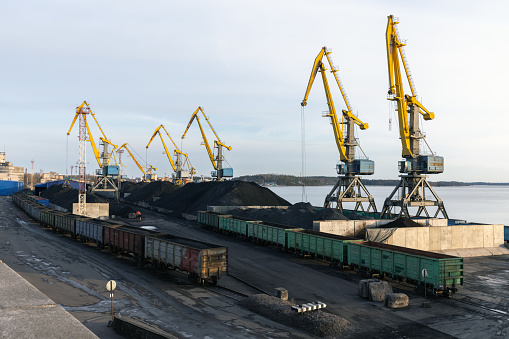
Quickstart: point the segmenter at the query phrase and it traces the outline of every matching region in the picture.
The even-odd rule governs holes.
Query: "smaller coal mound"
[[[174,191],[178,189],[179,187],[170,182],[164,181],[156,181],[148,183],[142,183],[145,185],[132,185],[127,187],[126,190],[131,190],[131,194],[124,199],[129,202],[143,201],[148,203],[152,203],[155,197],[160,197]]]
[[[378,228],[396,228],[415,227],[424,227],[424,225],[420,224],[409,218],[404,217],[400,217],[393,221],[384,225],[379,226]]]
[[[339,338],[349,334],[352,330],[352,324],[347,320],[337,315],[320,310],[311,311],[300,314],[292,310],[293,304],[289,301],[285,301],[278,298],[262,294],[256,294],[238,302],[239,305],[253,312],[284,325],[297,328],[314,336],[332,338]]]
[[[308,229],[313,229],[313,220],[349,220],[336,209],[326,208],[318,208],[314,207],[309,203],[302,203],[297,203],[287,209],[270,208],[264,209],[236,209],[227,213],[237,216],[250,219],[264,221],[284,225]]]
[[[129,217],[129,213],[135,213],[137,210],[133,207],[128,205],[110,202],[109,208],[109,212],[110,216],[113,215],[116,217],[127,218]]]
[[[139,182],[137,183],[129,181],[124,181],[121,183],[121,187],[120,192],[123,193],[131,193],[136,190],[140,189],[149,184],[148,182]]]
[[[352,212],[348,214],[348,219],[351,220],[374,220],[374,218],[369,216],[364,216],[359,214],[355,212]]]
[[[198,211],[207,210],[207,206],[290,206],[291,204],[268,189],[251,182],[235,181],[234,180],[221,182],[215,181],[196,183],[189,183],[180,188],[169,193],[152,203],[153,206],[163,208],[174,211],[175,215],[184,213],[196,215]]]
[[[66,187],[61,185],[53,185],[48,188],[40,193],[41,197],[49,199],[50,202],[54,204],[67,209],[71,214],[73,206],[73,203],[78,203],[79,197],[79,190],[70,187]],[[87,192],[86,197],[86,203],[107,203],[107,200],[92,193]]]

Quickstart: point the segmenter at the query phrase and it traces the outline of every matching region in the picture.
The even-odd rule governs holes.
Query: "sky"
[[[163,124],[182,151],[187,153],[198,175],[208,176],[212,168],[197,125],[193,123],[183,141],[181,137],[195,108],[202,106],[223,143],[232,147],[225,157],[235,176],[266,173],[334,176],[339,156],[330,122],[321,114],[328,109],[322,83],[317,77],[304,110],[305,167],[302,160],[301,105],[314,60],[323,46],[329,47],[354,113],[370,127],[357,133],[362,149],[375,164],[375,173],[370,179],[396,179],[402,152],[394,106],[387,100],[388,76],[385,37],[388,14],[398,16],[400,37],[406,41],[406,53],[419,98],[426,108],[435,113],[435,119],[422,123],[431,150],[445,159],[445,173],[430,176],[432,181],[472,181],[509,182],[507,153],[509,117],[506,99],[509,76],[508,13],[509,3],[505,1],[343,1],[339,0],[221,1],[79,1],[23,1],[5,0],[0,3],[0,75],[0,149],[14,165],[26,167],[30,173],[33,159],[35,171],[70,173],[78,158],[78,125],[66,136],[77,107],[86,99],[109,140],[118,145],[128,143],[142,162],[157,168],[160,176],[173,172],[158,138],[145,148],[157,126]],[[141,172],[127,155],[123,155],[124,171],[129,177],[139,177]],[[337,112],[346,108],[337,88],[329,77]],[[87,172],[92,173],[98,167],[89,144],[87,150]],[[101,132],[92,125],[92,133],[97,143]],[[204,130],[210,143],[214,139],[210,130]]]

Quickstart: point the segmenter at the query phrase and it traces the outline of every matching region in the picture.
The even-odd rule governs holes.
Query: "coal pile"
[[[228,213],[240,217],[247,218],[253,220],[259,220],[284,225],[309,229],[313,229],[313,220],[349,220],[336,209],[328,208],[321,209],[314,207],[309,203],[297,203],[287,209],[268,208],[266,209],[236,209]]]
[[[48,188],[40,193],[41,197],[49,199],[50,202],[61,207],[66,208],[70,212],[72,212],[73,203],[78,203],[79,190],[69,187],[65,187],[61,185],[53,185]],[[86,197],[86,203],[107,203],[107,200],[92,193],[87,192]]]
[[[155,181],[148,183],[143,183],[143,185],[138,184],[132,185],[127,187],[126,190],[130,190],[131,194],[124,199],[129,202],[143,201],[148,203],[152,203],[155,197],[160,197],[174,191],[179,188],[179,187],[170,182],[162,181]],[[125,193],[126,191],[121,190]]]
[[[178,189],[170,193],[163,196],[151,205],[171,210],[178,215],[185,213],[195,215],[198,211],[207,209],[207,206],[290,206],[291,204],[268,189],[251,182],[236,181],[232,181],[192,183],[189,183]]]
[[[291,309],[292,303],[281,299],[263,294],[257,294],[240,301],[239,305],[253,312],[261,315],[267,318],[287,326],[291,326],[297,328],[314,336],[334,338],[344,336],[352,331],[352,327],[349,321],[339,316],[319,310],[306,312],[299,314]]]
[[[378,228],[396,228],[415,227],[423,227],[423,225],[418,223],[413,220],[409,218],[404,217],[400,217],[393,221],[384,225],[379,226]]]

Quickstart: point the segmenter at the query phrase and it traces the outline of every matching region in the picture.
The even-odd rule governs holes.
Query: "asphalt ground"
[[[115,312],[141,319],[179,337],[198,338],[278,338],[311,337],[306,333],[263,318],[238,306],[233,300],[189,283],[182,273],[172,271],[161,273],[150,268],[137,266],[128,258],[118,257],[42,228],[4,197],[0,197],[0,259],[50,298],[63,307],[101,338],[111,338],[106,325],[110,315],[109,298],[104,284],[112,278],[118,282],[114,303]],[[229,273],[269,293],[274,293],[276,287],[285,287],[289,292],[290,300],[300,303],[320,300],[327,304],[326,311],[345,317],[352,325],[354,331],[344,337],[397,338],[480,338],[509,338],[509,256],[465,258],[465,285],[452,299],[428,298],[431,308],[421,308],[424,297],[413,292],[410,286],[396,286],[395,291],[404,291],[410,295],[409,308],[394,310],[385,308],[381,303],[370,302],[357,296],[358,277],[352,272],[337,271],[316,260],[297,258],[291,255],[278,252],[272,247],[260,246],[202,229],[196,223],[172,218],[149,211],[143,211],[143,219],[138,226],[154,226],[159,230],[229,247]],[[218,283],[223,286],[241,290],[245,293],[256,293],[230,277],[225,277]]]

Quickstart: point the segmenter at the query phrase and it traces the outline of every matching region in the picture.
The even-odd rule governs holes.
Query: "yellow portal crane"
[[[345,165],[337,164],[338,181],[331,191],[327,196],[325,200],[324,207],[331,207],[333,203],[337,203],[335,207],[343,211],[343,202],[356,202],[355,210],[359,209],[364,210],[361,202],[368,202],[368,212],[371,207],[376,212],[376,206],[373,197],[371,196],[358,175],[364,174],[369,175],[374,174],[374,161],[367,159],[355,159],[355,147],[359,146],[354,135],[356,125],[365,130],[370,126],[358,119],[351,111],[351,106],[338,75],[338,70],[334,65],[330,56],[331,52],[324,46],[315,59],[304,97],[301,106],[306,106],[308,97],[318,71],[321,72],[328,107],[329,111],[322,116],[330,118],[338,150],[340,154],[340,159]],[[341,93],[347,109],[342,111],[342,118],[340,123],[338,118],[330,90],[326,74],[327,67],[322,60],[325,56]],[[346,126],[346,131],[343,133],[344,126]],[[363,190],[366,196],[361,195]]]
[[[162,123],[159,127],[157,127],[146,147],[147,149],[157,134],[159,134],[160,139],[163,145],[165,152],[175,174],[174,180],[176,184],[180,186],[184,183],[184,179],[188,178],[196,173],[190,162],[187,154],[180,151],[168,132]],[[175,162],[171,157],[165,142],[162,135],[160,131],[161,127],[165,131],[168,137],[174,146],[175,148],[174,152]],[[186,165],[189,170],[185,171],[181,169]],[[181,159],[182,155],[185,159],[183,163]]]
[[[156,171],[158,169],[156,168],[155,168],[151,165],[147,165],[146,171],[143,166],[140,165],[136,158],[127,146],[128,146],[128,143],[124,143],[123,145],[118,148],[118,151],[124,148],[126,149],[133,160],[143,174],[143,181],[150,181],[152,178],[152,170]]]
[[[402,156],[406,159],[399,162],[399,172],[405,174],[401,176],[401,181],[385,201],[381,217],[392,216],[391,211],[393,207],[400,207],[399,216],[403,215],[411,217],[407,207],[418,207],[417,217],[423,212],[429,216],[425,206],[437,206],[436,217],[440,211],[447,219],[447,215],[443,202],[429,185],[425,174],[433,174],[442,173],[444,168],[444,157],[433,155],[421,155],[420,150],[421,142],[425,138],[419,127],[419,118],[421,114],[425,120],[434,120],[435,114],[427,110],[419,101],[404,49],[405,45],[401,41],[397,27],[398,22],[393,15],[389,15],[386,33],[385,32],[389,78],[388,100],[396,101],[398,115],[400,136],[402,147]],[[404,93],[403,77],[400,65],[400,57],[407,80],[412,95]],[[427,190],[434,196],[435,200],[428,200],[425,195]],[[393,200],[393,196],[401,189],[400,199]]]
[[[214,170],[211,174],[213,178],[217,180],[221,180],[225,177],[233,177],[233,168],[223,168],[221,163],[225,160],[222,154],[222,149],[223,147],[230,151],[232,147],[226,145],[222,142],[213,128],[209,120],[200,105],[193,113],[186,129],[181,138],[184,139],[187,132],[194,120],[197,120],[203,140],[203,144],[205,145],[210,160],[213,166]],[[217,156],[214,156],[214,153],[211,149],[205,134],[198,115],[200,111],[208,124],[213,133],[216,138],[214,141],[214,149],[218,148],[217,149]]]

